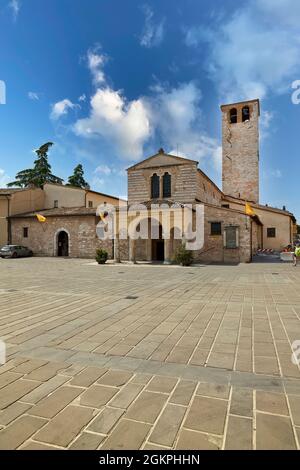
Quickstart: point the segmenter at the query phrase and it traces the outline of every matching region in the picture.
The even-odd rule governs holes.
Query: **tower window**
[[[237,123],[237,110],[236,108],[232,108],[230,111],[230,123],[233,124]]]
[[[156,199],[159,198],[160,192],[160,181],[159,177],[156,173],[152,175],[151,180],[151,197],[152,199]]]
[[[58,200],[54,200],[54,208],[58,208]]]
[[[242,113],[242,122],[249,121],[250,119],[250,111],[249,106],[245,106],[244,108],[243,106]]]
[[[28,238],[28,227],[23,227],[23,238]]]
[[[93,201],[88,201],[88,206],[89,208],[93,208]]]
[[[163,176],[163,198],[171,197],[171,176],[169,173],[165,173]]]

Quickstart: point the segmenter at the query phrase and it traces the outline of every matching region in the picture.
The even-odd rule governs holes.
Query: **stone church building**
[[[258,100],[244,102],[221,106],[222,122],[222,191],[198,166],[198,161],[167,154],[162,149],[156,154],[128,168],[128,207],[122,200],[121,208],[117,198],[110,197],[107,203],[115,206],[118,219],[125,217],[128,224],[137,228],[146,220],[151,224],[151,219],[155,219],[159,235],[153,238],[150,230],[146,239],[120,236],[120,222],[115,221],[116,239],[100,240],[95,231],[100,219],[94,204],[78,203],[73,205],[69,200],[68,205],[62,204],[38,210],[38,213],[46,217],[46,223],[40,224],[36,217],[37,210],[30,210],[8,216],[11,235],[10,243],[24,245],[32,249],[35,254],[50,256],[94,257],[96,248],[104,247],[115,260],[171,262],[177,248],[182,242],[175,234],[176,227],[172,223],[167,237],[162,223],[164,210],[150,211],[153,204],[166,208],[190,206],[194,225],[197,204],[203,206],[203,246],[193,251],[194,260],[198,262],[236,263],[243,262],[250,262],[258,249],[273,249],[279,251],[292,242],[296,222],[293,214],[284,209],[273,208],[259,203],[259,127],[260,105]],[[135,213],[127,209],[142,205]],[[107,201],[98,198],[98,203]],[[71,190],[65,187],[64,191]]]

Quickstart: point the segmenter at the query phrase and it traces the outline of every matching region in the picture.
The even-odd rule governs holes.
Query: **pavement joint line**
[[[243,303],[239,318],[239,325],[237,339],[235,347],[234,356],[233,371],[235,371],[238,357],[238,352],[240,341],[241,330],[242,326],[243,315],[244,305],[244,301]]]
[[[197,348],[198,348],[200,343],[203,338],[213,319],[215,312],[213,312],[204,330],[191,355],[188,361],[188,364],[190,364],[195,353]],[[211,347],[208,351],[208,354],[206,358],[205,363],[206,364],[208,360],[208,358],[212,349],[212,345]],[[199,315],[201,314],[204,307],[203,305],[203,307],[199,313]],[[223,316],[224,318],[225,313],[224,311]]]
[[[290,384],[299,386],[300,392],[300,380],[296,378],[285,377],[263,374],[257,374],[248,372],[232,371],[225,369],[192,365],[180,364],[182,366],[182,372],[178,374],[174,373],[173,363],[169,363],[157,361],[152,361],[145,359],[140,359],[140,365],[134,368],[122,367],[122,361],[127,357],[121,356],[108,356],[99,354],[97,358],[93,353],[87,353],[90,360],[71,360],[76,353],[69,351],[71,355],[65,359],[65,363],[72,364],[79,362],[87,366],[91,364],[96,367],[107,367],[111,358],[115,361],[119,361],[118,370],[131,370],[134,372],[150,373],[150,374],[183,378],[200,381],[208,383],[216,383],[220,385],[227,384],[234,386],[239,386],[242,388],[255,388],[264,390],[275,391],[281,390],[286,382]],[[29,358],[36,358],[34,352],[36,348],[28,351],[22,351],[22,356],[26,355]],[[47,350],[38,356],[51,362],[55,362],[51,356],[47,355]],[[155,372],[144,371],[143,366],[154,366]],[[98,358],[100,363],[96,364]],[[110,368],[115,370],[114,366]],[[177,368],[176,362],[174,367]],[[55,348],[51,348],[52,352]]]
[[[193,392],[189,402],[187,406],[187,409],[182,421],[181,426],[182,429],[185,429],[185,423],[189,414],[191,410],[192,405],[196,396],[196,392],[198,387],[198,382]],[[179,442],[180,433],[178,433],[175,440],[174,444],[175,448],[177,448],[178,440]]]
[[[257,424],[257,420],[256,395],[256,390],[253,390],[253,413],[252,432],[252,442],[253,450],[255,450],[257,449],[256,438]]]
[[[151,427],[145,437],[145,441],[146,443],[149,437],[150,437],[156,426],[159,420],[167,406],[169,404],[172,393],[175,389],[178,383],[179,383],[179,378],[176,383],[173,387],[172,390],[169,394],[168,398],[162,408],[156,419],[153,424],[151,422]],[[173,442],[173,446],[176,437],[179,432],[179,429],[178,429],[175,437]],[[183,423],[184,417],[182,418],[181,424]],[[153,376],[153,378],[149,383],[155,378]],[[186,416],[186,412],[184,416]],[[147,391],[146,389],[143,390]],[[132,405],[133,404],[129,405],[132,406]]]
[[[224,450],[226,445],[227,432],[228,430],[229,416],[231,405],[233,390],[233,389],[231,386],[230,388],[227,407],[223,433],[223,437],[221,446],[221,450]]]
[[[292,428],[297,449],[299,450],[300,448],[300,443],[298,438],[298,434],[296,430],[296,428],[293,417],[289,400],[289,397],[286,393],[286,400],[289,413],[290,421],[291,419]]]

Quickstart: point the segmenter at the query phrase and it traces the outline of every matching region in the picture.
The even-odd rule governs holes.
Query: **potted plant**
[[[176,263],[181,265],[182,266],[189,266],[192,264],[193,260],[193,255],[191,251],[186,249],[186,247],[184,243],[177,249],[175,256],[175,259]]]
[[[108,258],[108,252],[106,250],[102,249],[97,249],[96,252],[96,256],[95,258],[98,264],[105,264]]]

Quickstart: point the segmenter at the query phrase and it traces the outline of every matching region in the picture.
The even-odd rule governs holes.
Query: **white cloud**
[[[102,175],[109,176],[107,175],[118,176],[126,176],[126,169],[124,168],[117,168],[117,167],[113,165],[109,166],[104,164],[102,165],[98,165],[94,171],[94,174],[98,175]]]
[[[28,97],[29,99],[38,101],[40,98],[38,93],[29,91],[28,93]]]
[[[85,102],[86,100],[86,95],[85,94],[81,94],[83,95],[79,96],[78,101],[81,102]]]
[[[120,91],[115,91],[108,87],[102,89],[98,88],[90,103],[91,107],[90,114],[88,118],[78,120],[74,128],[77,135],[88,136],[96,135],[101,136],[115,144],[117,150],[121,157],[134,160],[142,155],[144,141],[148,139],[150,135],[150,125],[145,106],[142,99],[127,101]]]
[[[164,37],[164,19],[158,22],[154,22],[154,13],[152,9],[151,9],[149,5],[143,5],[143,9],[145,17],[145,22],[142,34],[141,33],[140,42],[141,46],[148,48],[150,48],[154,46],[158,46],[162,41]]]
[[[176,154],[200,161],[206,159],[212,160],[214,166],[217,159],[218,151],[218,143],[216,139],[211,138],[204,132],[202,120],[200,101],[202,96],[199,88],[192,82],[180,84],[177,88],[168,89],[164,87],[156,87],[156,94],[148,99],[147,102],[152,126],[160,136],[164,146],[170,149],[170,153]]]
[[[262,176],[264,180],[277,179],[279,179],[283,177],[282,171],[279,169],[271,169],[267,170],[263,170],[262,172]]]
[[[91,99],[89,115],[76,121],[73,128],[76,135],[88,138],[100,138],[113,149],[119,158],[129,161],[136,161],[143,158],[145,145],[152,146],[153,142],[160,140],[165,149],[171,153],[183,155],[196,160],[209,160],[212,168],[219,169],[220,165],[220,149],[217,140],[209,137],[204,130],[201,113],[201,92],[197,85],[192,82],[184,83],[172,88],[166,85],[157,84],[150,91],[148,96],[140,96],[133,100],[127,100],[122,91],[114,89],[107,85],[105,74],[103,73],[102,84],[97,86],[94,94]],[[110,174],[114,173],[114,168],[99,166],[99,174]],[[95,60],[95,63],[102,64],[103,62]],[[91,72],[94,79],[94,71],[92,67]]]
[[[261,112],[260,121],[262,127],[266,129],[269,129],[272,121],[274,118],[274,114],[275,113],[265,110]]]
[[[96,174],[100,174],[109,175],[113,172],[113,168],[110,167],[106,165],[100,165],[95,169],[94,173]]]
[[[51,115],[50,113],[50,115],[51,119],[56,120],[60,118],[62,116],[67,114],[70,109],[73,109],[78,106],[70,101],[69,99],[64,99],[52,105]]]
[[[234,100],[256,98],[262,98],[271,92],[281,92],[289,88],[291,78],[296,76],[300,66],[300,57],[299,52],[300,38],[298,22],[300,11],[300,2],[296,0],[253,0],[237,10],[228,20],[220,22],[215,29],[209,29],[193,27],[186,31],[185,41],[188,46],[197,47],[202,47],[204,42],[208,43],[210,49],[208,69],[210,75],[217,84],[223,99]]]
[[[18,0],[10,0],[8,4],[8,7],[11,9],[14,21],[16,21],[20,10],[20,1]]]
[[[277,169],[271,171],[271,176],[275,178],[280,178],[282,177],[282,173],[281,170]]]
[[[102,85],[105,81],[105,76],[103,71],[103,67],[107,59],[105,55],[99,53],[100,48],[98,45],[96,48],[92,49],[89,50],[87,55],[88,67],[90,69],[93,79],[94,84],[97,85]]]
[[[105,183],[105,181],[104,179],[97,176],[94,176],[92,179],[91,184],[91,188],[92,186],[93,190],[103,191],[103,187]]]
[[[0,168],[0,187],[4,188],[11,180],[11,178],[6,174],[4,170]]]

